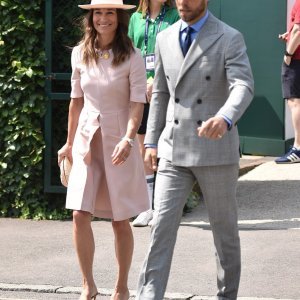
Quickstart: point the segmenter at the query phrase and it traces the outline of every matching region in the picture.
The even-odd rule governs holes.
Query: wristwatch
[[[292,57],[294,55],[289,53],[290,52],[285,51],[284,54],[285,56]]]

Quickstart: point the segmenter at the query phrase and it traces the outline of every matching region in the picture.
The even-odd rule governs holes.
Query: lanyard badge
[[[146,18],[145,30],[144,39],[145,43],[144,50],[144,55],[146,71],[148,72],[150,71],[154,71],[155,61],[155,54],[153,53],[147,53],[148,44],[148,40],[149,28],[150,17],[149,13],[147,13]],[[159,22],[157,32],[155,33],[155,37],[156,39],[156,35],[160,32],[160,28],[166,13],[166,9],[165,6],[164,6],[159,16]]]
[[[155,63],[155,55],[153,54],[146,54],[144,57],[145,61],[145,65],[146,69],[147,72],[154,71]]]

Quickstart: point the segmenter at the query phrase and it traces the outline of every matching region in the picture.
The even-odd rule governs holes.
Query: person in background
[[[69,107],[68,124],[68,132],[66,144],[58,151],[58,165],[65,156],[73,163],[68,184],[66,204],[66,208],[73,210],[73,238],[83,278],[83,290],[79,300],[95,299],[98,293],[93,274],[93,264],[95,245],[91,222],[92,216],[112,219],[112,224],[115,240],[115,253],[118,266],[118,273],[112,300],[129,300],[129,294],[127,282],[132,258],[134,241],[129,219],[144,211],[149,209],[149,204],[142,158],[140,154],[138,142],[135,137],[141,121],[145,102],[146,78],[144,62],[139,49],[133,47],[132,43],[128,36],[129,16],[125,10],[135,7],[134,5],[124,5],[122,0],[92,0],[90,4],[78,6],[88,11],[83,26],[84,34],[83,38],[77,46],[73,48],[72,54],[71,99]]]
[[[172,0],[141,0],[136,12],[131,15],[129,26],[129,35],[135,46],[141,50],[144,57],[147,74],[147,102],[144,107],[144,111],[141,125],[138,131],[138,138],[142,155],[144,158],[145,150],[144,141],[149,110],[152,93],[152,87],[154,75],[155,56],[154,52],[155,48],[156,37],[159,32],[165,29],[177,21],[179,18],[177,10],[172,4]],[[144,167],[146,178],[151,209],[140,214],[133,222],[133,226],[144,226],[151,225],[153,217],[155,213],[155,203],[153,203],[154,177],[154,173],[145,163]],[[153,204],[154,206],[154,213],[153,210]]]
[[[139,278],[136,300],[163,300],[166,288],[183,207],[195,181],[199,183],[207,209],[214,241],[217,267],[217,282],[218,290],[216,299],[237,300],[241,266],[240,245],[236,192],[239,168],[239,137],[236,124],[252,101],[254,90],[253,78],[244,40],[241,33],[214,17],[207,9],[208,0],[177,0],[176,4],[181,18],[177,23],[158,34],[156,44],[155,74],[145,144],[149,145],[146,149],[145,159],[150,168],[157,171],[155,194],[155,202],[158,214],[152,227],[150,245]],[[161,158],[157,169],[157,157]]]
[[[279,38],[286,41],[286,49],[284,55],[282,67],[282,88],[283,98],[286,99],[291,112],[293,126],[295,139],[293,145],[288,152],[281,157],[275,160],[276,164],[300,163],[300,0],[296,0],[292,9],[289,24],[288,32],[279,35]]]

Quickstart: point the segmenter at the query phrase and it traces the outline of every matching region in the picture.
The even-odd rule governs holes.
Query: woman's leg
[[[115,247],[116,257],[118,265],[118,275],[115,288],[115,291],[111,298],[111,299],[116,300],[129,300],[128,279],[128,275],[131,264],[133,252],[134,244],[132,230],[128,219],[123,221],[112,221],[113,228],[115,237]]]
[[[97,294],[97,289],[94,281],[93,274],[93,262],[95,247],[93,234],[91,226],[91,214],[87,212],[81,211],[73,211],[73,239],[79,262],[79,263],[83,278],[83,291],[81,295],[80,300],[85,300],[90,299]]]

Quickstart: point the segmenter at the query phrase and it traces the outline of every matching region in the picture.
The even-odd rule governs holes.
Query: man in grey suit
[[[155,76],[145,142],[146,146],[146,161],[157,173],[155,196],[155,205],[158,209],[151,234],[151,243],[141,271],[136,300],[159,300],[163,299],[167,284],[178,229],[185,201],[196,179],[201,187],[207,208],[215,245],[217,265],[217,282],[218,288],[217,299],[237,299],[240,276],[240,243],[237,222],[236,188],[238,176],[239,150],[239,138],[236,124],[250,103],[253,97],[253,79],[244,41],[240,33],[214,17],[207,9],[208,0],[175,0],[181,19],[172,26],[158,34],[156,43],[155,64]],[[160,161],[157,168],[157,153]]]

